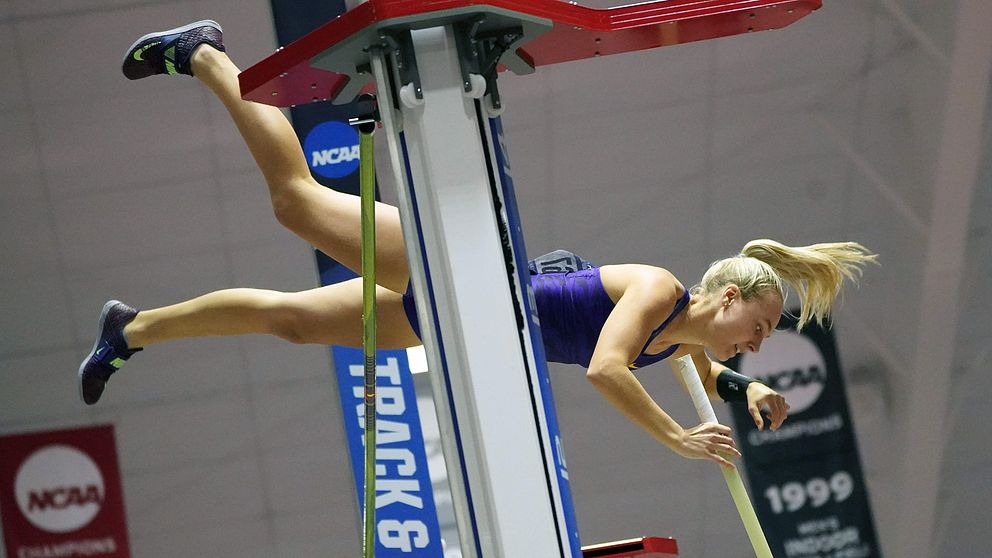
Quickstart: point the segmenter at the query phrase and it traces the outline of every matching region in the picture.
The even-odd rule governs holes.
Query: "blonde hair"
[[[845,278],[856,282],[866,262],[875,262],[877,257],[860,244],[855,242],[822,243],[803,247],[790,247],[769,239],[758,239],[747,243],[738,255],[713,262],[698,285],[692,288],[693,294],[710,294],[731,283],[739,287],[743,299],[747,300],[770,291],[777,292],[785,303],[787,295],[786,285],[790,286],[800,297],[800,313],[797,323],[797,330],[801,330],[811,319],[821,326],[830,315],[831,309]]]

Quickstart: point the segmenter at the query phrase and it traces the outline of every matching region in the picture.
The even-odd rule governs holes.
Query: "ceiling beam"
[[[903,8],[894,0],[878,0],[889,14],[922,48],[925,52],[940,63],[946,68],[950,62],[948,55],[937,45],[930,36],[923,28],[910,18]]]
[[[963,420],[970,420],[970,417],[962,418],[962,414],[965,410],[965,402],[969,395],[969,391],[975,388],[972,382],[984,381],[978,376],[987,369],[990,356],[992,356],[992,348],[986,345],[978,353],[965,368],[964,372],[956,375],[957,385],[952,387],[950,400],[951,406],[945,426],[945,437],[950,437],[954,432],[956,425]],[[936,548],[940,548],[942,544],[947,538],[954,515],[953,510],[949,511],[946,508],[936,522],[932,545]]]
[[[992,16],[992,3],[987,0],[961,0],[959,4],[934,182],[929,234],[926,246],[915,356],[897,416],[904,430],[901,486],[903,491],[897,540],[893,541],[893,556],[935,556],[938,550],[933,548],[940,477],[946,445],[945,423],[948,418],[950,387],[954,365],[962,276],[965,272],[965,254],[972,201],[982,159],[981,147],[986,117],[990,72],[992,68],[992,35],[987,28]]]
[[[814,120],[837,146],[850,163],[868,179],[882,197],[886,199],[908,224],[923,238],[928,232],[928,226],[912,207],[901,192],[890,184],[876,167],[862,154],[862,150],[856,146],[838,130],[831,121],[818,111],[810,111]]]

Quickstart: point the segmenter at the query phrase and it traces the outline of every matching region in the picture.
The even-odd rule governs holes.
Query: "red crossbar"
[[[678,555],[678,549],[676,540],[672,538],[650,537],[643,537],[639,538],[583,547],[583,558],[666,558]]]
[[[634,5],[609,8],[590,8],[557,0],[369,0],[274,53],[241,73],[240,79],[242,98],[278,106],[287,106],[318,100],[333,99],[349,80],[347,76],[309,67],[311,59],[353,35],[371,26],[389,24],[392,19],[404,18],[407,26],[418,18],[429,19],[447,11],[462,10],[476,6],[500,9],[553,22],[552,30],[521,46],[516,52],[535,67],[562,62],[785,27],[822,6],[822,0],[658,0]]]
[[[519,51],[524,59],[530,59],[534,67],[569,61],[660,47],[786,27],[821,6],[821,0],[792,0],[718,1],[680,0],[597,10],[576,6],[576,15],[582,17],[554,19],[555,25],[553,30],[522,46]]]

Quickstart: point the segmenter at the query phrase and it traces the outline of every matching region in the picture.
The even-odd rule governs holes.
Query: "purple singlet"
[[[599,267],[569,272],[531,275],[531,284],[534,290],[547,361],[570,364],[577,364],[588,367],[600,333],[607,318],[615,306],[602,285]],[[685,307],[690,299],[687,289],[667,319],[653,331],[636,360],[628,365],[630,369],[640,368],[666,358],[676,351],[679,345],[674,345],[657,354],[645,354],[647,347]],[[412,295],[412,290],[409,286],[403,298],[406,314],[415,333],[420,337],[420,330]]]

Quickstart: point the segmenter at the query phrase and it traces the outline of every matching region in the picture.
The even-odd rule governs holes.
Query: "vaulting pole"
[[[739,472],[736,468],[730,469],[721,466],[722,472],[757,558],[773,558],[771,551],[744,486]],[[702,382],[690,356],[686,355],[674,361],[684,381],[695,407],[701,423],[718,423],[717,418],[703,386]]]
[[[363,552],[364,558],[374,558],[376,542],[375,504],[376,492],[376,469],[375,464],[376,442],[376,308],[375,225],[375,176],[373,135],[375,127],[375,122],[360,124],[360,174],[362,271],[363,299],[363,340],[365,395],[365,424],[364,533]]]

